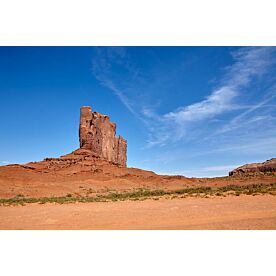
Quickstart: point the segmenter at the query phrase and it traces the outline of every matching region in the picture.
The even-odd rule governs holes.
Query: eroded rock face
[[[266,161],[262,163],[257,163],[247,164],[238,168],[234,170],[229,173],[229,176],[238,175],[248,174],[259,173],[272,173],[276,172],[276,158],[272,158],[272,159]]]
[[[80,148],[90,150],[95,153],[101,158],[105,159],[113,163],[121,166],[126,167],[127,157],[127,141],[122,137],[120,135],[118,139],[116,136],[116,124],[110,122],[110,118],[97,112],[92,112],[91,107],[83,107],[81,108],[79,137],[80,139]]]

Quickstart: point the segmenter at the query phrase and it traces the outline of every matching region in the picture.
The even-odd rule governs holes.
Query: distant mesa
[[[90,150],[101,158],[118,165],[126,168],[127,158],[127,142],[122,136],[116,137],[116,124],[110,122],[110,118],[97,112],[93,112],[91,107],[85,106],[81,108],[79,133],[80,147],[82,149]]]
[[[272,158],[272,159],[266,161],[262,163],[257,163],[247,164],[237,168],[230,172],[229,171],[229,176],[242,175],[248,174],[263,173],[272,173],[276,172],[276,158]]]

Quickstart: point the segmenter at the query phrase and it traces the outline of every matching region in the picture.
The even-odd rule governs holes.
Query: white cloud
[[[10,161],[0,161],[1,164],[6,165],[10,164]]]
[[[222,132],[227,129],[231,129],[237,126],[236,121],[251,112],[262,107],[275,96],[275,89],[273,92],[274,94],[258,104],[249,107],[238,103],[238,99],[243,98],[243,89],[249,85],[253,79],[257,78],[263,75],[276,60],[272,58],[272,54],[276,51],[275,47],[246,47],[238,50],[232,53],[234,60],[233,64],[224,69],[225,74],[221,81],[221,85],[212,92],[211,94],[201,101],[187,106],[181,107],[176,110],[160,116],[159,123],[154,130],[156,134],[152,136],[148,143],[149,146],[160,145],[166,144],[166,138],[163,133],[170,133],[167,139],[177,141],[187,137],[187,132],[192,133],[199,133],[199,126],[194,124],[213,119],[228,112],[242,110],[246,109],[246,111],[237,117],[231,122],[220,128],[216,133]],[[251,122],[267,118],[266,116],[256,116],[255,118],[251,118]]]
[[[212,118],[212,117],[228,110],[232,110],[232,109],[236,108],[232,103],[233,98],[237,96],[237,92],[230,87],[224,86],[215,91],[203,101],[184,107],[177,111],[166,114],[164,116],[165,119],[172,120],[180,124],[186,122],[190,122],[202,120],[208,118]]]
[[[259,102],[252,106],[249,106],[245,111],[240,114],[236,116],[214,133],[212,136],[219,134],[225,133],[231,131],[235,129],[244,127],[244,125],[249,124],[255,123],[255,122],[263,120],[268,121],[275,118],[272,117],[274,116],[268,115],[258,115],[252,116],[252,113],[262,108],[269,107],[271,106],[267,104],[276,98],[276,85],[275,85],[267,92],[263,92],[265,93],[265,97]],[[272,107],[274,108],[273,104]]]
[[[164,115],[164,118],[174,120],[179,123],[187,121],[197,121],[210,118],[224,112],[238,108],[238,106],[233,103],[234,98],[239,95],[241,87],[249,84],[252,78],[258,75],[262,75],[271,63],[270,53],[275,50],[268,47],[262,48],[245,48],[233,53],[235,63],[231,66],[227,67],[227,71],[223,81],[223,85],[210,94],[206,99],[200,102],[181,108],[176,111]]]

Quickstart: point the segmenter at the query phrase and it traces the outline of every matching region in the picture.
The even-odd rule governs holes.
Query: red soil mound
[[[242,177],[224,177],[208,179],[206,178],[187,178],[183,176],[164,176],[158,175],[152,172],[134,168],[128,168],[116,165],[100,158],[90,150],[80,149],[59,158],[47,158],[40,162],[33,162],[22,165],[11,165],[0,167],[0,198],[7,198],[16,196],[20,194],[26,197],[38,197],[65,196],[69,194],[76,196],[92,196],[96,193],[102,193],[112,191],[124,191],[136,189],[180,189],[185,187],[214,186],[223,186],[231,184],[240,185],[258,183],[274,183],[276,179],[274,175],[266,175]]]

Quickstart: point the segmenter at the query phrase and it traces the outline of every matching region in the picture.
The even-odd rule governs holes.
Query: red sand
[[[55,230],[62,229],[169,229],[276,229],[276,197],[271,195],[249,196],[237,196],[206,198],[161,199],[158,201],[151,200],[141,201],[132,201],[99,203],[86,203],[66,204],[62,205],[56,204],[28,204],[25,206],[18,206],[0,207],[0,229],[51,229]]]

